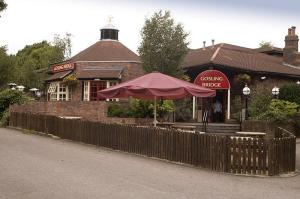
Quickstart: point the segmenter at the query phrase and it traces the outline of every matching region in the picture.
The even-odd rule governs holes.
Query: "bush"
[[[128,107],[120,105],[121,104],[112,104],[112,105],[108,107],[108,116],[111,117],[125,117],[144,118],[148,118],[153,117],[154,102],[152,101],[135,99],[131,99]],[[173,102],[169,100],[165,100],[162,102],[158,102],[157,105],[157,111],[158,117],[163,117],[167,114],[173,111],[173,106],[174,108]]]
[[[280,89],[279,95],[279,99],[291,102],[294,102],[300,105],[300,86],[296,84],[289,84],[282,86]]]
[[[3,127],[8,126],[9,122],[9,113],[8,109],[6,110],[2,113],[2,116],[0,120],[0,127]]]
[[[249,107],[250,115],[253,118],[257,118],[267,111],[268,110],[272,100],[272,95],[270,91],[268,89],[264,88],[257,88],[257,89],[253,94],[251,98],[251,102]]]
[[[281,122],[288,122],[292,121],[296,114],[297,114],[297,110],[299,106],[295,103],[294,103],[287,101],[275,99],[273,99],[266,112],[261,115],[260,118],[263,119],[270,121]]]
[[[31,100],[31,98],[27,96],[22,92],[14,90],[7,89],[0,92],[0,119],[1,121],[4,116],[6,117],[8,117],[4,115],[9,113],[8,112],[7,109],[8,111],[9,106],[16,103],[21,104],[29,100]]]

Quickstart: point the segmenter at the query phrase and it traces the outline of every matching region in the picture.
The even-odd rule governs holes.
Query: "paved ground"
[[[167,198],[176,199],[190,198],[235,199],[247,198],[266,199],[296,199],[300,197],[300,175],[289,178],[261,178],[236,176],[210,172],[205,170],[179,165],[142,157],[108,150],[62,140],[57,140],[35,135],[24,134],[14,130],[0,129],[0,199],[79,199],[94,198],[155,199]],[[300,154],[300,140],[298,146],[298,157]],[[298,158],[298,169],[300,169],[300,163]]]

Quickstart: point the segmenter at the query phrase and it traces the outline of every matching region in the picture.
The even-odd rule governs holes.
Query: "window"
[[[70,96],[69,94],[68,87],[61,83],[55,82],[50,84],[48,90],[49,100],[52,101],[68,101]]]
[[[105,89],[106,89],[107,85],[107,82],[105,81],[91,81],[90,84],[90,100],[93,101],[101,101],[106,99],[104,98],[103,98],[98,95],[98,91]]]
[[[114,86],[118,84],[118,81],[107,81],[107,88]],[[119,101],[119,99],[117,98],[113,98],[109,99],[105,99],[108,101]]]
[[[59,84],[58,90],[60,91],[58,93],[59,97],[59,101],[67,101],[67,87],[63,84]]]
[[[90,94],[89,96],[90,90],[90,82],[89,81],[85,81],[84,83],[83,94],[83,101],[90,101]]]

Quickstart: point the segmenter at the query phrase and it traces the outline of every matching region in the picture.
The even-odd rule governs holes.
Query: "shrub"
[[[7,108],[2,114],[2,116],[0,120],[0,127],[4,127],[8,125],[9,121],[9,112]]]
[[[282,86],[280,89],[279,95],[279,99],[291,102],[294,102],[300,105],[300,86],[296,84],[289,84]]]
[[[267,111],[269,108],[270,104],[272,100],[272,95],[270,91],[268,89],[264,88],[257,88],[257,90],[252,94],[251,98],[251,102],[249,108],[250,114],[252,118],[257,118]]]
[[[275,99],[273,99],[266,112],[261,115],[260,118],[263,119],[270,121],[286,122],[290,122],[297,113],[297,110],[299,106],[295,103],[287,101]]]
[[[129,117],[142,118],[146,118],[153,117],[153,113],[154,103],[153,101],[134,99],[131,99],[128,107],[120,105],[121,104],[113,104],[108,107],[108,116],[111,117]],[[157,111],[158,117],[163,117],[167,114],[173,111],[173,102],[169,100],[165,100],[162,102],[158,102],[157,105]]]
[[[21,104],[31,99],[31,98],[27,96],[22,92],[14,90],[7,89],[0,92],[0,118],[1,118],[4,111],[8,109],[10,105],[14,104],[16,103]]]

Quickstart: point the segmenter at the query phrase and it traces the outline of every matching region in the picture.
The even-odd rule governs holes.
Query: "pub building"
[[[244,85],[237,81],[238,75],[243,74],[249,75],[251,79],[249,86],[252,92],[259,87],[264,87],[270,90],[275,86],[279,87],[288,83],[295,83],[300,80],[300,56],[298,52],[298,37],[295,32],[296,28],[292,27],[288,29],[288,34],[285,38],[285,46],[283,49],[274,47],[253,49],[222,43],[216,45],[212,39],[212,46],[205,46],[205,41],[202,49],[190,49],[184,60],[182,66],[186,73],[195,84],[216,90],[216,97],[212,98],[193,98],[193,118],[198,121],[202,121],[202,116],[205,110],[208,112],[210,122],[228,122],[232,117],[233,100],[237,97],[244,100],[242,92]],[[110,101],[119,99],[104,99],[99,96],[97,91],[101,90],[125,81],[131,80],[144,74],[139,57],[133,52],[127,48],[118,40],[119,30],[111,24],[109,24],[101,29],[101,33],[100,40],[91,46],[64,62],[58,63],[52,65],[51,75],[46,79],[47,87],[47,100],[50,101]],[[76,87],[72,88],[64,84],[63,79],[71,75],[75,76],[79,83]],[[216,114],[214,109],[218,109]]]
[[[126,47],[118,40],[119,36],[119,30],[110,23],[100,30],[100,41],[98,41],[94,44],[66,61],[52,65],[50,75],[45,81],[47,85],[47,101],[100,101],[105,100],[110,101],[114,101],[119,99],[103,99],[98,95],[98,91],[128,80],[138,77],[144,74],[139,57],[133,52]],[[63,80],[69,76],[73,76],[77,82],[77,85],[72,87],[65,84]]]
[[[288,29],[288,34],[285,38],[285,46],[283,49],[272,47],[266,48],[252,49],[223,43],[215,45],[213,39],[211,46],[206,47],[204,42],[203,48],[197,49],[190,49],[184,61],[183,66],[187,74],[195,84],[216,90],[216,97],[210,98],[197,99],[193,98],[193,118],[201,122],[204,111],[208,112],[210,122],[228,122],[232,117],[231,109],[233,105],[233,100],[237,97],[244,101],[242,91],[245,85],[237,81],[239,74],[247,74],[252,79],[248,86],[254,91],[259,87],[264,87],[271,91],[274,86],[279,87],[288,83],[299,83],[300,77],[300,55],[298,51],[298,37],[296,34],[296,27],[292,27]]]

